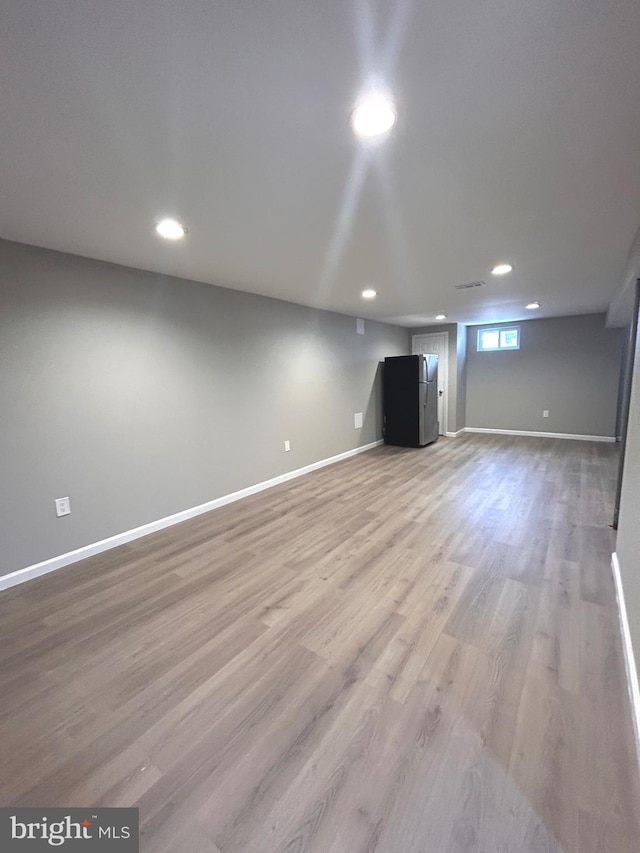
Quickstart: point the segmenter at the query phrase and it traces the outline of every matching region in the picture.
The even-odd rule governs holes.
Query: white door
[[[418,335],[414,335],[412,339],[412,354],[438,354],[438,410],[439,434],[444,435],[447,431],[448,371],[448,331]]]

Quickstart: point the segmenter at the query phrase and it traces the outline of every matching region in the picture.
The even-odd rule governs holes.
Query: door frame
[[[412,335],[412,354],[419,354],[418,348],[419,342],[433,335],[444,336],[446,358],[439,360],[438,369],[438,380],[439,390],[443,390],[442,399],[442,412],[443,416],[440,435],[448,435],[448,395],[449,391],[448,382],[449,354],[449,331],[435,331],[430,333],[424,333]],[[445,368],[441,371],[441,366],[440,361]]]

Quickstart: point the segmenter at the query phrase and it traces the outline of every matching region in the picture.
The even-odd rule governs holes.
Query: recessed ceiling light
[[[165,218],[156,224],[155,230],[159,236],[169,240],[178,240],[183,238],[186,234],[186,230],[182,224],[175,219]]]
[[[395,106],[390,99],[380,94],[373,94],[364,99],[356,106],[351,115],[351,125],[354,132],[358,137],[367,138],[379,136],[388,132],[395,124],[397,116]]]
[[[534,310],[540,308],[540,303],[536,301],[532,301],[534,302],[529,303],[524,307],[529,310]]]
[[[502,263],[497,265],[492,268],[491,273],[498,276],[507,274],[511,272],[514,268],[512,264],[506,263]]]
[[[377,291],[374,289],[369,288],[364,290],[363,290],[361,294],[362,298],[367,299],[374,299],[377,295]]]
[[[438,314],[435,317],[436,320],[445,320],[446,318],[446,314],[442,313]]]

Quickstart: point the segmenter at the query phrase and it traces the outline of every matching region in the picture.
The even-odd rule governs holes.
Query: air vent
[[[476,281],[468,283],[454,286],[454,289],[459,290],[469,289],[486,286],[486,282],[482,281]]]

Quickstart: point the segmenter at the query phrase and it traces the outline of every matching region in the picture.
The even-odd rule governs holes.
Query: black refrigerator
[[[439,428],[437,409],[438,397],[437,377],[438,355],[416,355],[389,357],[385,358],[383,381],[383,412],[384,438],[386,444],[410,447],[421,447],[438,440]]]

